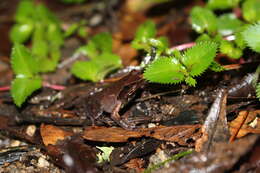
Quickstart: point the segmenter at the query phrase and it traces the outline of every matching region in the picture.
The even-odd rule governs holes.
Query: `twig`
[[[243,117],[241,118],[243,118],[240,124],[239,125],[239,126],[236,130],[234,134],[230,137],[229,142],[233,142],[238,134],[240,130],[244,124],[248,116],[249,112],[247,110],[243,115]]]

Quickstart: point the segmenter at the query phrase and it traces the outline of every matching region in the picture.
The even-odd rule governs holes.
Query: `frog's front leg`
[[[118,101],[111,114],[111,118],[120,126],[125,129],[130,130],[134,129],[135,128],[135,124],[132,123],[126,119],[122,119],[122,118],[119,114],[119,113],[122,103],[121,101]]]

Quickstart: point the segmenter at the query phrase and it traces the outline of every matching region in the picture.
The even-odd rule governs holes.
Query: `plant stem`
[[[56,90],[64,90],[66,87],[62,85],[59,85],[51,84],[47,82],[43,82],[43,87],[50,88]]]
[[[190,48],[196,44],[195,42],[188,42],[190,43],[186,43],[179,45],[171,47],[172,51],[174,49],[176,49],[180,51]],[[224,36],[224,40],[231,41],[235,39],[235,36],[234,35],[230,35],[225,37]]]
[[[50,88],[56,90],[64,90],[66,87],[62,85],[59,85],[51,84],[47,82],[43,82],[43,87]],[[9,86],[3,86],[1,87],[0,88],[0,92],[3,91],[8,91],[12,88]]]
[[[10,86],[2,86],[4,87],[0,87],[0,91],[9,91],[10,90]]]
[[[155,170],[159,168],[167,163],[171,161],[176,160],[182,157],[192,153],[194,151],[192,150],[186,150],[188,151],[181,152],[177,154],[174,155],[168,159],[162,162],[152,166],[145,170],[143,173],[150,173]]]

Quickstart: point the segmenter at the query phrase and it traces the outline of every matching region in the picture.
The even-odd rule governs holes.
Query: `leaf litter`
[[[168,167],[155,170],[159,172],[237,172],[245,170],[257,170],[257,156],[249,154],[257,150],[259,139],[257,135],[247,135],[251,133],[259,134],[259,107],[252,96],[251,82],[234,80],[233,76],[248,76],[248,72],[241,74],[234,71],[217,74],[205,73],[205,79],[201,77],[202,81],[197,88],[186,88],[181,85],[174,86],[150,84],[143,80],[140,71],[125,72],[102,82],[81,84],[75,79],[62,74],[58,76],[60,82],[67,85],[65,90],[57,91],[42,89],[33,95],[31,101],[19,109],[14,106],[8,92],[0,92],[0,155],[1,171],[19,170],[57,172],[141,172],[158,160],[165,161],[176,155],[186,151],[196,150],[178,160],[168,162]],[[137,54],[129,45],[129,40],[133,39],[137,25],[134,19],[141,23],[147,18],[146,14],[130,10],[126,7],[120,13],[124,14],[121,18],[119,30],[113,38],[113,45],[117,41],[117,48],[114,52],[124,56],[123,65],[129,65],[138,64]],[[159,29],[159,33],[167,33],[169,37],[173,35],[178,35],[178,40],[192,41],[183,19],[169,22],[167,17],[159,17],[156,19],[160,25],[166,24],[165,28]],[[109,162],[98,163],[97,156],[98,150],[96,146],[114,147]],[[1,76],[0,83],[6,85],[10,82],[10,75]],[[0,74],[12,74],[10,70],[0,68]],[[10,148],[10,144],[15,145],[14,139],[21,141],[15,148]],[[5,67],[8,63],[0,58],[0,65]],[[99,30],[103,30],[112,26],[100,26]],[[178,9],[172,8],[183,15],[188,15]],[[38,169],[32,170],[31,165]],[[209,78],[215,80],[207,82]],[[49,3],[55,8],[55,4]],[[177,24],[181,28],[176,28]],[[90,30],[95,33],[95,29]],[[225,86],[230,86],[227,90]]]

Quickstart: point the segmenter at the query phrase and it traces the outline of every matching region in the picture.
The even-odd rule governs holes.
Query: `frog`
[[[112,120],[120,126],[125,129],[131,130],[135,128],[135,124],[134,124],[127,120],[127,116],[121,115],[120,116],[119,111],[123,108],[135,97],[137,90],[143,88],[145,84],[145,80],[143,79],[140,71],[133,70],[119,80],[112,83],[99,92],[94,93],[93,95],[89,95],[86,99],[86,103],[84,105],[84,110],[87,116],[91,119],[94,125],[95,120],[105,113],[109,113]]]

